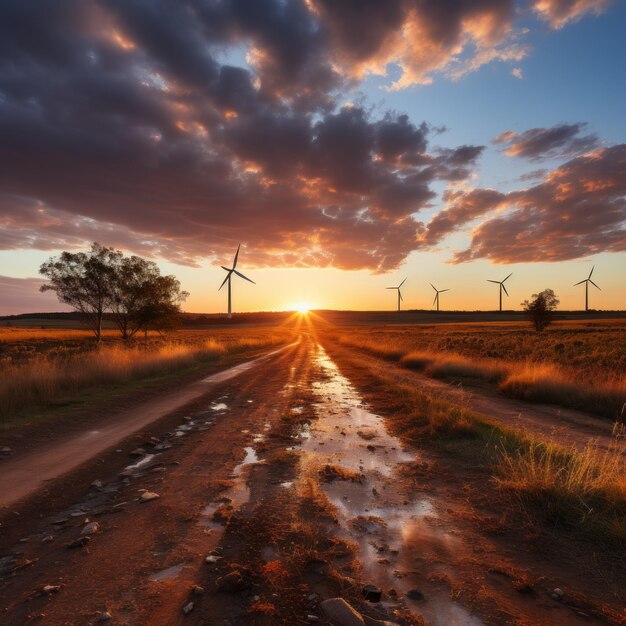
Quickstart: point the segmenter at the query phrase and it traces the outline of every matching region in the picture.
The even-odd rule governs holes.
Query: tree
[[[121,261],[122,253],[103,246],[93,242],[89,251],[76,253],[64,252],[58,257],[52,257],[41,265],[39,272],[50,281],[41,287],[41,291],[54,291],[60,301],[72,307],[83,315],[87,324],[93,332],[98,344],[101,340],[102,322],[105,311],[111,306],[116,275],[115,267]]]
[[[146,333],[151,328],[159,330],[173,329],[179,321],[181,304],[188,297],[189,293],[180,289],[180,282],[172,275],[158,277],[150,283],[143,306],[139,313],[142,327]]]
[[[533,294],[531,301],[526,300],[521,304],[526,314],[534,325],[536,331],[542,331],[552,322],[553,316],[553,312],[557,307],[560,302],[552,289],[546,289],[537,294]]]
[[[137,256],[125,257],[122,252],[93,243],[89,252],[72,253],[64,251],[58,258],[53,257],[41,266],[40,272],[51,281],[41,287],[41,291],[54,290],[61,301],[83,314],[97,341],[101,340],[102,321],[106,311],[110,312],[124,339],[129,339],[142,329],[146,331],[150,328],[163,329],[173,327],[180,313],[180,306],[189,294],[181,290],[180,282],[173,276],[162,276],[156,263]]]
[[[171,328],[180,314],[180,306],[189,294],[180,290],[180,282],[173,276],[161,276],[157,264],[137,256],[121,258],[115,269],[114,293],[111,308],[113,317],[124,339],[129,339],[142,329],[147,331],[149,327],[158,329]]]

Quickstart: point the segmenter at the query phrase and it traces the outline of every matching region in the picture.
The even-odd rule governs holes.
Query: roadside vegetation
[[[341,351],[338,355],[327,343],[328,350],[339,358],[339,362],[347,362],[365,372],[359,385],[369,405],[386,416],[391,429],[397,436],[420,447],[430,445],[455,459],[481,467],[491,476],[493,485],[499,492],[515,501],[528,517],[576,531],[604,543],[626,546],[626,440],[621,429],[616,429],[614,448],[607,450],[598,448],[591,443],[582,450],[543,440],[526,429],[508,428],[485,416],[451,403],[432,393],[394,379],[359,358],[358,353]]]
[[[471,324],[414,325],[410,327],[385,327],[381,329],[347,328],[333,335],[341,344],[359,349],[378,357],[399,362],[405,367],[422,371],[429,376],[451,380],[481,381],[496,385],[506,394],[529,401],[546,402],[590,412],[615,419],[620,415],[626,399],[626,323],[620,319],[606,322],[559,322],[539,334],[520,324],[508,323],[483,325]]]
[[[292,335],[289,330],[277,328],[198,331],[176,331],[164,336],[153,334],[147,342],[128,343],[113,339],[97,348],[88,336],[75,335],[70,331],[60,331],[55,339],[55,331],[46,331],[47,336],[42,338],[43,331],[34,331],[35,339],[30,340],[41,349],[27,350],[28,358],[24,357],[24,343],[28,344],[23,332],[1,329],[0,335],[0,425],[8,427],[29,410],[51,406],[67,401],[75,395],[88,389],[106,389],[122,383],[135,382],[155,376],[176,375],[203,364],[209,364],[234,354],[262,349],[288,341]],[[11,342],[12,338],[20,340]]]

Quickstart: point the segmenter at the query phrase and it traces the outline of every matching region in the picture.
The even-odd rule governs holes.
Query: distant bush
[[[527,316],[533,324],[536,331],[543,331],[547,326],[551,324],[553,320],[553,311],[557,308],[559,301],[552,289],[547,289],[537,294],[533,294],[531,301],[526,300],[521,304]]]

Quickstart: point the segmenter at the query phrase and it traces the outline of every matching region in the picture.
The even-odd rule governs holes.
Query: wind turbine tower
[[[432,288],[433,288],[436,293],[433,303],[434,306],[436,303],[436,309],[438,313],[440,309],[440,307],[439,294],[451,290],[449,289],[438,290],[435,286],[430,283]]]
[[[232,268],[228,268],[224,266],[220,266],[228,273],[220,286],[218,290],[219,292],[225,284],[228,283],[228,318],[231,319],[232,317],[232,290],[231,281],[233,273],[251,283],[256,284],[256,283],[238,271],[236,269],[241,244],[239,244],[235,255],[233,263]]]
[[[509,295],[505,285],[504,286],[505,281],[509,279],[512,274],[511,272],[504,280],[500,281],[492,280],[488,279],[487,282],[491,282],[499,285],[499,311],[502,312],[502,292],[504,291],[508,297]]]
[[[406,280],[406,278],[396,287],[388,287],[385,289],[394,289],[398,291],[397,303],[397,307],[398,313],[401,309],[401,301],[403,300],[400,289]]]
[[[592,266],[592,268],[587,279],[585,279],[573,285],[576,286],[585,283],[585,311],[589,311],[588,304],[588,287],[590,282],[593,285],[599,290],[602,290],[596,285],[597,284],[590,279],[596,266]]]

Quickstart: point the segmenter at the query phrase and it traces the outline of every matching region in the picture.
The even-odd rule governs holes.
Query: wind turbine
[[[226,277],[217,291],[221,290],[224,284],[228,283],[228,318],[231,319],[232,317],[231,292],[231,278],[233,273],[246,280],[251,283],[256,284],[256,283],[235,269],[236,268],[241,244],[239,244],[235,255],[232,268],[228,268],[224,266],[220,266],[228,273]]]
[[[436,287],[430,283],[432,288],[434,289],[436,293],[433,303],[434,306],[436,303],[436,310],[439,311],[439,294],[450,290],[451,289],[446,289],[440,290],[436,289]]]
[[[499,307],[500,313],[502,310],[502,293],[503,289],[507,296],[509,296],[509,295],[504,284],[506,280],[508,280],[512,274],[511,272],[504,280],[500,281],[493,280],[487,279],[487,282],[491,282],[497,284],[499,284],[500,288],[499,289]]]
[[[385,289],[396,289],[398,292],[398,298],[397,302],[398,310],[399,312],[401,309],[401,301],[403,300],[400,289],[406,280],[406,278],[396,287],[388,287]]]
[[[588,304],[588,287],[590,282],[593,285],[599,290],[601,290],[591,279],[592,274],[595,268],[595,264],[591,270],[587,279],[579,282],[574,285],[575,286],[585,283],[585,311],[589,311]]]

